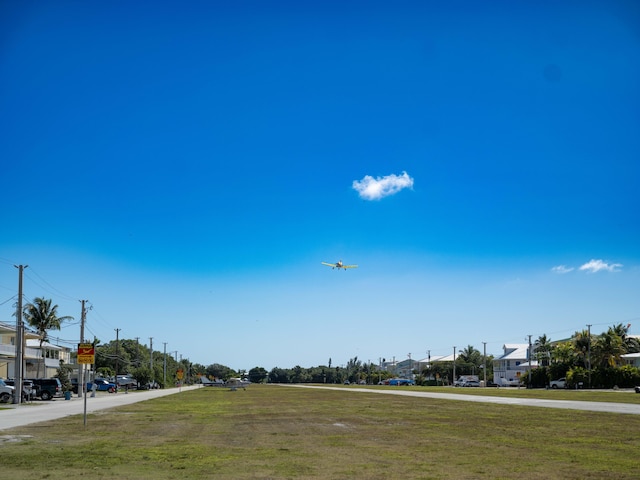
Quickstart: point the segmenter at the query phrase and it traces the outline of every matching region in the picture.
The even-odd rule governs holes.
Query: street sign
[[[78,344],[77,360],[79,364],[95,364],[95,354],[94,345],[90,343],[86,344]]]

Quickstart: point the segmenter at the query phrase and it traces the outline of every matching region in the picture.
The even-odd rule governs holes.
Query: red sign
[[[91,364],[95,363],[95,352],[93,344],[79,344],[78,349],[77,356],[79,364]]]

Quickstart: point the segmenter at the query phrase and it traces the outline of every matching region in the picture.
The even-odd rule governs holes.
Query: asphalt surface
[[[5,404],[0,404],[0,431],[35,423],[53,420],[67,416],[83,414],[85,410],[85,397],[80,398],[73,394],[71,399],[58,398],[47,401],[36,400],[19,405]],[[151,399],[176,394],[202,386],[184,386],[180,388],[174,388],[140,391],[133,391],[126,393],[122,390],[117,393],[112,394],[105,392],[96,392],[95,397],[91,397],[91,392],[86,398],[86,412],[91,413],[96,411],[130,404]]]
[[[514,405],[587,411],[613,413],[640,415],[640,405],[624,403],[558,400],[517,398],[507,396],[508,392],[502,397],[448,393],[438,393],[404,390],[400,387],[393,387],[386,389],[348,388],[302,385],[286,385],[307,388],[321,388],[359,393],[371,393],[429,398],[446,399],[460,401]],[[620,394],[633,394],[625,392]]]

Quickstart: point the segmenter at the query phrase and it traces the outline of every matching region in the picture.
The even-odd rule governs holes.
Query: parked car
[[[28,401],[32,399],[36,396],[36,388],[31,380],[23,380],[22,399]],[[15,380],[11,379],[4,381],[6,385],[13,386],[15,389]]]
[[[388,384],[394,386],[406,386],[415,385],[414,381],[410,379],[398,378],[393,378],[391,379],[390,379]]]
[[[561,379],[551,381],[550,384],[551,389],[566,388],[566,377],[559,378]]]
[[[62,388],[62,384],[58,378],[50,378],[44,379],[27,379],[32,381],[36,391],[35,396],[40,398],[46,401],[50,400],[54,398],[60,398],[64,396]]]
[[[15,390],[13,386],[8,385],[0,378],[0,403],[8,403],[12,402]]]
[[[116,385],[106,380],[107,379],[98,378],[91,382],[87,382],[87,391],[92,391],[95,384],[95,390],[100,391],[107,391],[110,393],[116,392]]]
[[[461,383],[460,386],[465,387],[480,387],[480,382],[478,381],[472,380],[468,380]]]
[[[137,388],[138,383],[137,380],[130,376],[126,375],[117,375],[116,380],[117,378],[117,384],[119,388]]]

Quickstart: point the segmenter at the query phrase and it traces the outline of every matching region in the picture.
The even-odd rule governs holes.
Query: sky
[[[354,356],[363,362],[444,355],[468,346],[499,356],[505,343],[525,343],[542,335],[558,341],[588,327],[597,334],[616,324],[631,324],[630,334],[640,334],[640,8],[636,1],[354,2],[221,1],[57,2],[0,1],[0,321],[14,325],[19,265],[24,265],[23,299],[51,298],[59,314],[75,317],[51,338],[71,348],[80,340],[80,299],[89,301],[85,336],[105,342],[126,337],[202,365],[217,363],[240,369],[346,364]],[[357,269],[333,270],[320,262],[358,264]]]

